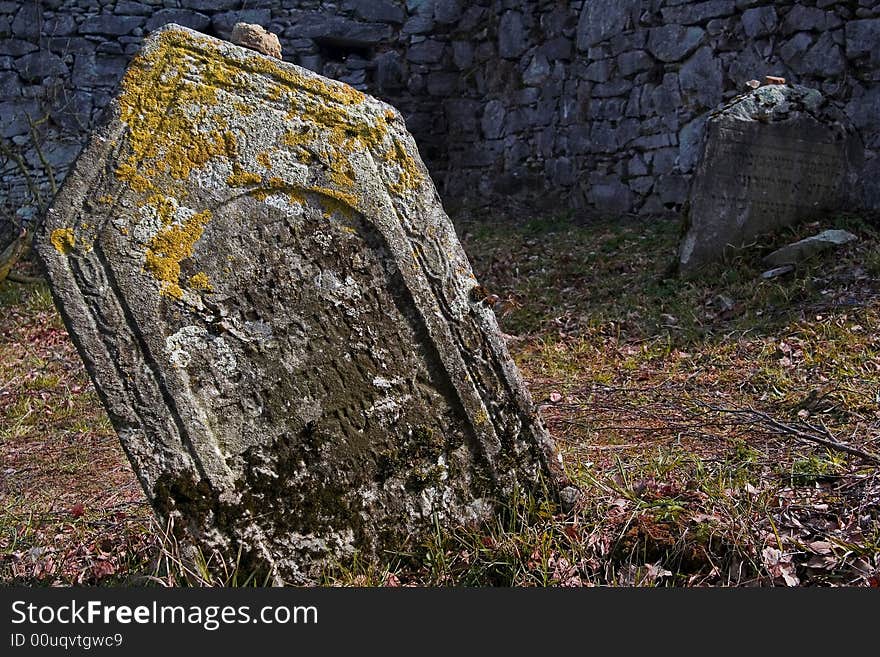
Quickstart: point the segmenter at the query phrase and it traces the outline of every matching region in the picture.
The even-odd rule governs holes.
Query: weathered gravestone
[[[127,72],[103,127],[94,135],[52,206],[40,246],[59,307],[153,507],[206,549],[239,561],[243,569],[269,573],[279,582],[313,581],[324,564],[359,552],[377,558],[435,530],[488,518],[506,493],[544,478],[551,491],[561,482],[559,457],[504,346],[493,314],[483,302],[467,260],[401,118],[393,108],[344,85],[262,55],[173,25],[151,35]]]
[[[687,231],[679,250],[679,270],[686,274],[720,260],[730,248],[742,247],[759,235],[831,211],[843,209],[851,204],[862,159],[861,141],[842,113],[829,104],[819,92],[798,86],[768,85],[743,94],[708,118],[701,160],[694,175],[687,210]]]

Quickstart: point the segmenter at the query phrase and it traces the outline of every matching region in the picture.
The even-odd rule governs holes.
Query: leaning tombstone
[[[709,116],[704,136],[702,157],[693,178],[686,213],[686,233],[679,247],[678,266],[683,274],[693,274],[706,265],[718,262],[732,250],[747,245],[760,235],[828,212],[846,209],[853,205],[862,161],[862,142],[843,113],[830,104],[819,92],[803,87],[774,83],[749,91]]]
[[[357,555],[381,560],[436,531],[489,519],[508,494],[525,487],[558,493],[562,480],[559,456],[531,401],[399,112],[345,85],[240,47],[171,24],[150,36],[127,71],[105,121],[80,156],[48,214],[38,248],[47,267],[55,299],[149,500],[159,515],[202,550],[279,583],[314,583],[327,565]]]

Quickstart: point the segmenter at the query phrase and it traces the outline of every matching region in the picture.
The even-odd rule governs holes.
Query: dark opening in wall
[[[315,39],[319,53],[324,60],[345,63],[350,58],[354,58],[362,60],[371,61],[373,57],[373,48],[366,45],[325,38],[326,39]]]

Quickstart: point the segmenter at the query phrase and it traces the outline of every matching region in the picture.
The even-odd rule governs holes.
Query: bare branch
[[[880,455],[865,451],[851,446],[829,437],[824,436],[812,431],[806,431],[802,429],[779,421],[768,414],[751,408],[743,409],[733,409],[701,404],[715,412],[753,418],[760,425],[778,435],[788,435],[857,457],[867,462],[880,466]],[[826,429],[823,433],[832,436]]]

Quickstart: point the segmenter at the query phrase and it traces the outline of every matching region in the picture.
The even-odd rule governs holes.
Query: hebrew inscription
[[[824,99],[816,92],[802,88],[774,85],[752,91],[711,116],[708,120],[703,155],[692,184],[688,214],[688,231],[680,247],[679,264],[683,272],[693,271],[708,263],[718,262],[730,250],[746,245],[762,234],[827,212],[844,208],[861,160],[861,143],[842,118],[824,105]]]

